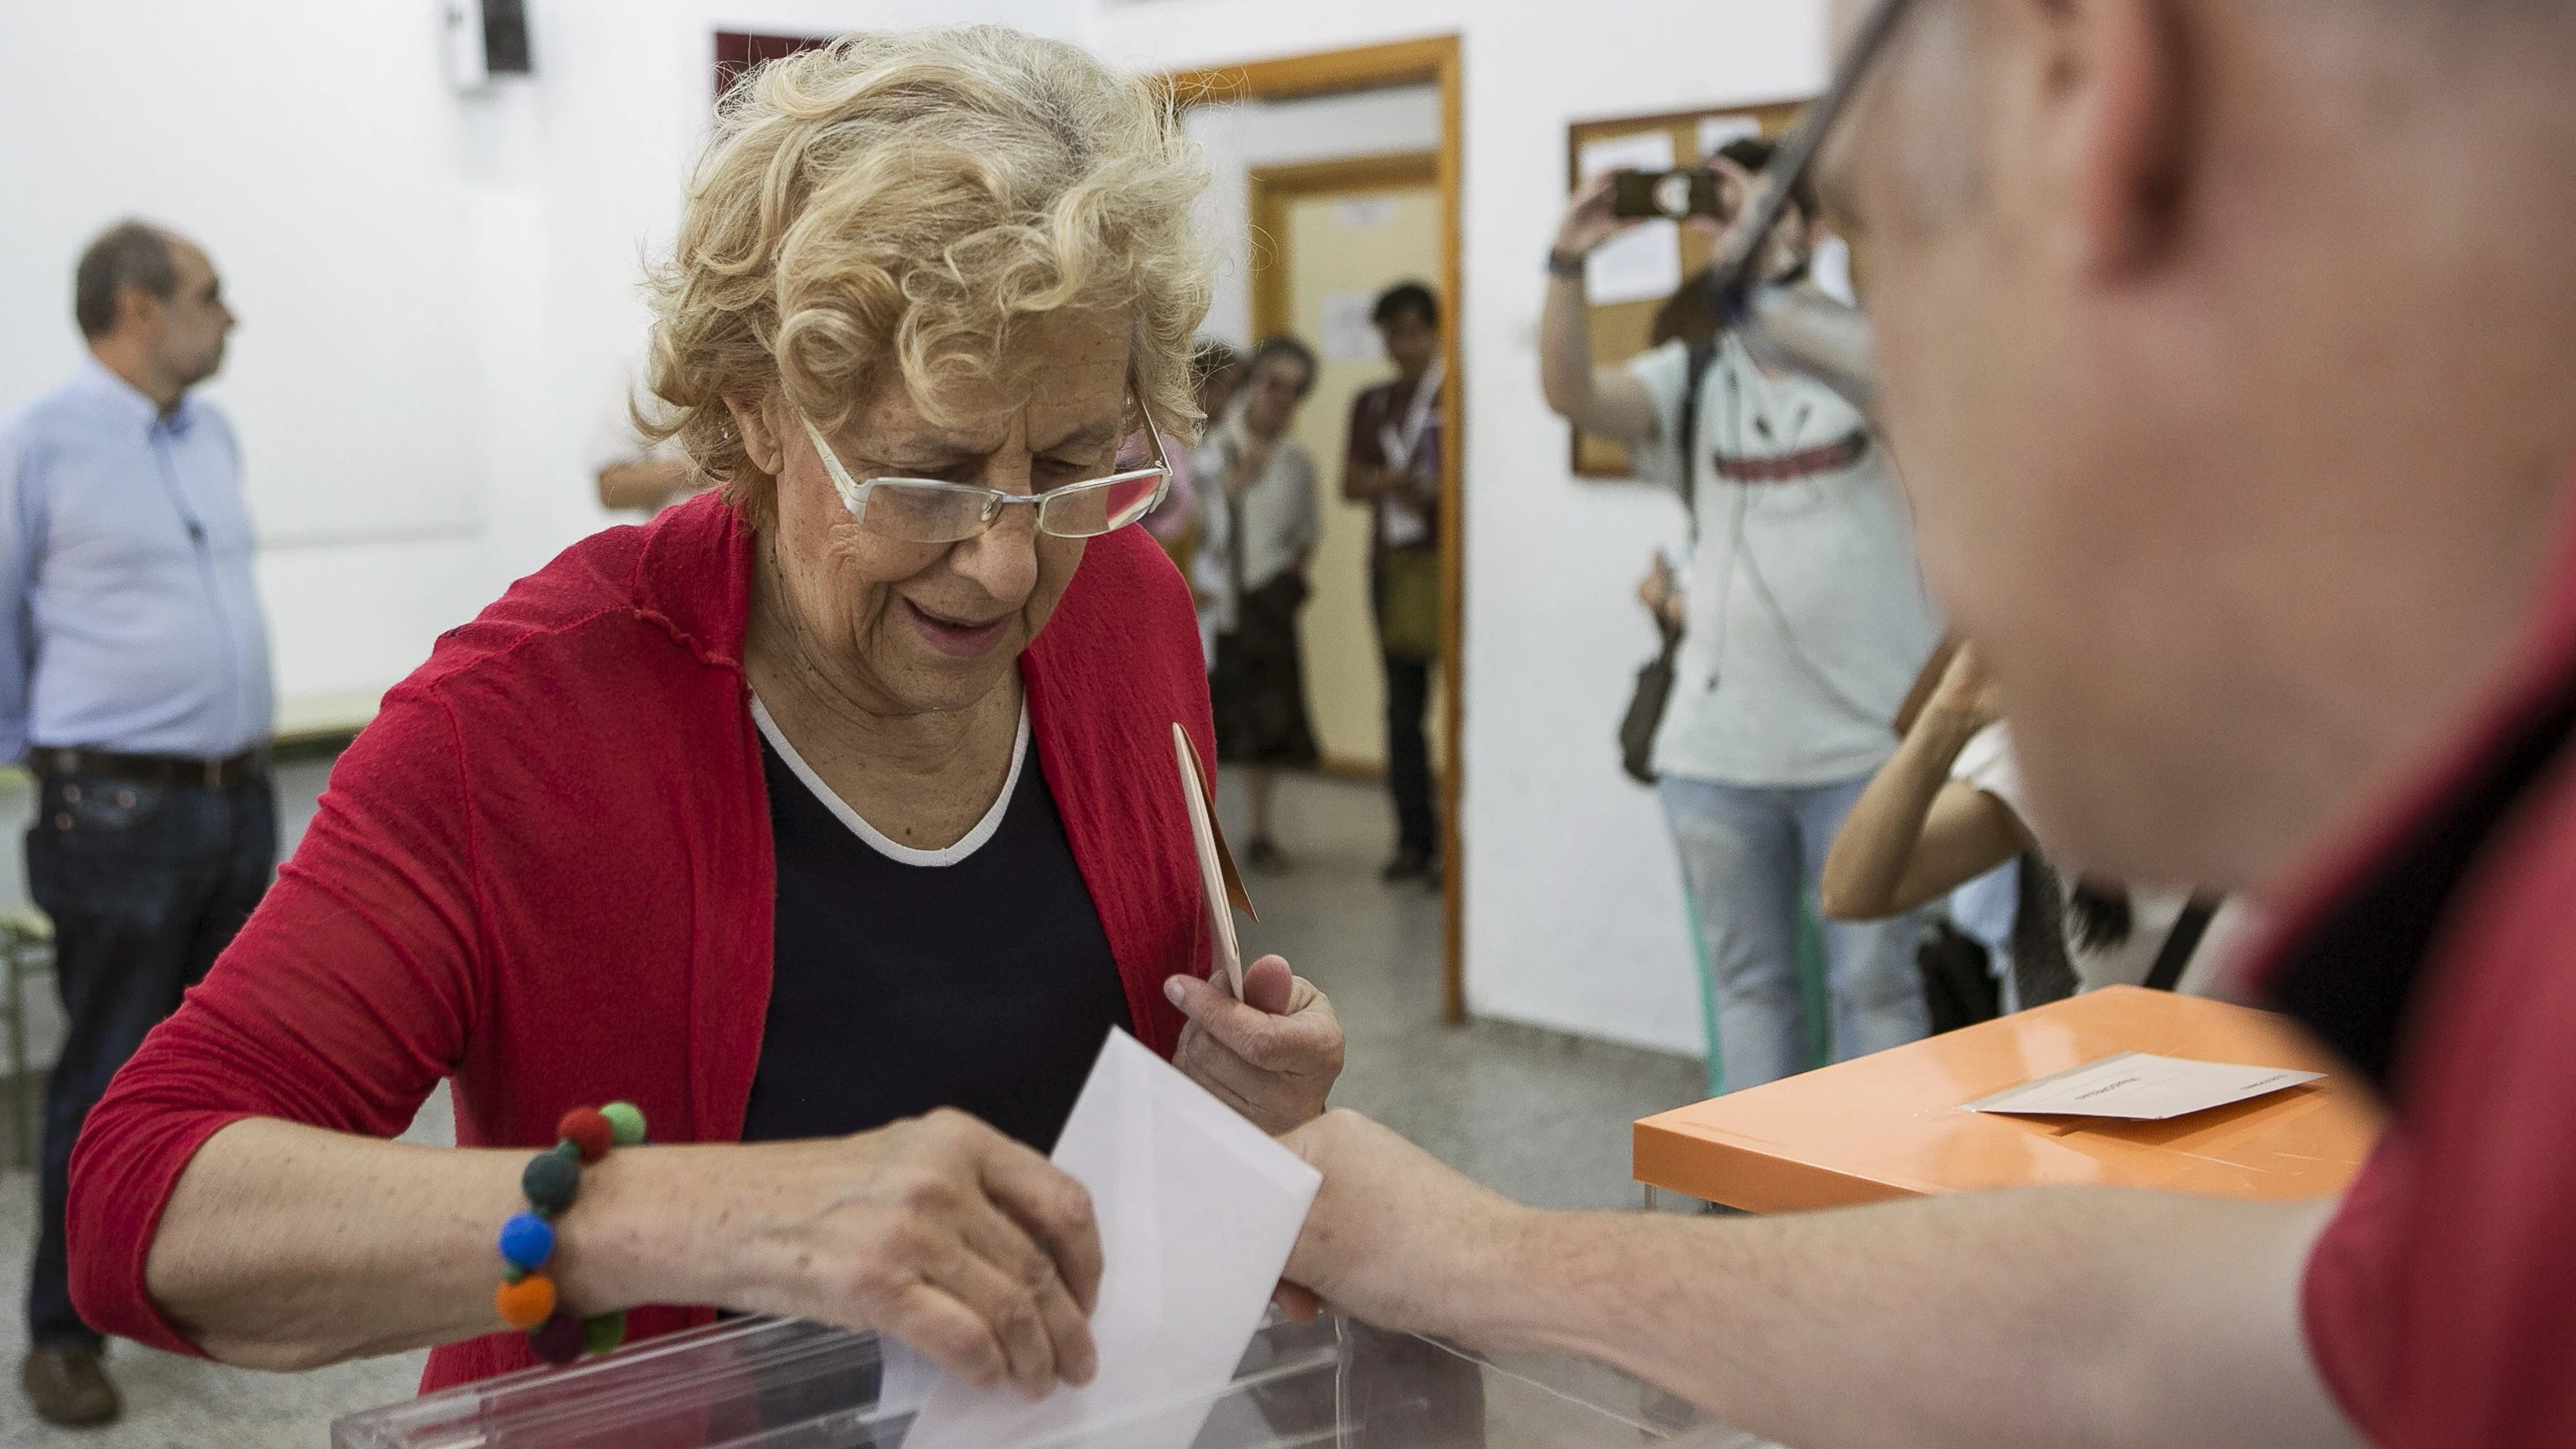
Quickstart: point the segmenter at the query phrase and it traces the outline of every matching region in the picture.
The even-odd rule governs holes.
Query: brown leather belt
[[[1730,457],[1719,454],[1711,460],[1718,477],[1737,483],[1786,482],[1817,474],[1843,471],[1858,464],[1866,455],[1871,445],[1866,431],[1857,431],[1835,443],[1790,454],[1764,457]]]
[[[69,776],[110,778],[163,787],[195,787],[223,789],[260,777],[266,769],[266,749],[257,747],[226,758],[211,759],[111,752],[73,747],[35,747],[29,759],[35,774],[46,777]]]

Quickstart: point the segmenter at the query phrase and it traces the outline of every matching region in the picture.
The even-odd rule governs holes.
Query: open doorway
[[[1430,283],[1440,264],[1435,152],[1414,152],[1255,168],[1248,173],[1249,216],[1258,244],[1251,255],[1252,334],[1259,338],[1287,332],[1307,340],[1320,357],[1314,385],[1294,431],[1325,468],[1319,539],[1309,574],[1315,592],[1301,620],[1310,707],[1325,771],[1366,780],[1385,780],[1390,768],[1379,632],[1372,597],[1372,506],[1343,498],[1339,487],[1353,402],[1362,391],[1387,382],[1389,368],[1371,312],[1378,299],[1406,282]],[[1430,745],[1435,780],[1445,760],[1436,729]],[[1440,717],[1436,673],[1431,718]]]
[[[1386,365],[1361,359],[1352,299],[1370,292],[1367,238],[1346,233],[1384,229],[1390,257],[1403,235],[1419,231],[1420,253],[1381,281],[1423,280],[1439,298],[1441,366],[1448,381],[1439,389],[1440,475],[1437,528],[1440,625],[1430,729],[1441,887],[1442,1014],[1450,1023],[1464,1020],[1462,937],[1464,868],[1458,824],[1464,509],[1462,491],[1464,423],[1459,348],[1461,102],[1458,41],[1451,36],[1367,48],[1266,60],[1175,75],[1175,92],[1186,108],[1273,105],[1331,97],[1401,109],[1418,102],[1428,123],[1418,142],[1395,152],[1366,147],[1246,170],[1242,182],[1246,210],[1258,207],[1255,264],[1219,285],[1242,290],[1235,299],[1238,340],[1254,341],[1268,329],[1299,331],[1322,354],[1317,386],[1298,428],[1321,467],[1324,520],[1315,555],[1319,594],[1302,625],[1317,733],[1328,767],[1366,776],[1385,766],[1375,625],[1366,590],[1368,509],[1340,503],[1342,445],[1352,392],[1386,377]],[[1338,575],[1355,571],[1361,587],[1347,590]],[[1352,334],[1347,347],[1330,346],[1340,331]]]

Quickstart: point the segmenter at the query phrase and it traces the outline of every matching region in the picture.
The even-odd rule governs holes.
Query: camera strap
[[[1681,397],[1678,433],[1680,468],[1680,489],[1689,521],[1689,536],[1694,554],[1700,537],[1696,490],[1697,454],[1703,385],[1718,350],[1718,341],[1713,337],[1690,344],[1687,354],[1685,384]]]

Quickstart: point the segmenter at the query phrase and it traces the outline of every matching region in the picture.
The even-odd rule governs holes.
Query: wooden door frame
[[[1461,484],[1466,438],[1461,340],[1464,305],[1462,250],[1463,93],[1460,37],[1450,34],[1360,48],[1260,60],[1174,73],[1169,77],[1177,104],[1183,107],[1251,100],[1275,101],[1428,82],[1438,89],[1441,125],[1434,175],[1441,225],[1442,348],[1448,385],[1442,389],[1443,463],[1441,523],[1443,574],[1442,673],[1446,699],[1439,726],[1448,765],[1439,800],[1443,886],[1443,1016],[1452,1025],[1465,1021],[1463,918],[1465,862],[1459,821],[1465,760],[1463,745],[1463,583],[1466,552],[1465,506]]]
[[[1295,202],[1323,195],[1405,188],[1436,188],[1437,152],[1418,151],[1251,168],[1247,171],[1247,210],[1252,238],[1284,238],[1287,233],[1287,210]],[[1253,268],[1252,320],[1255,338],[1292,329],[1285,265],[1260,263],[1257,252]]]
[[[1249,168],[1247,172],[1247,210],[1252,248],[1252,334],[1255,339],[1295,331],[1290,298],[1290,268],[1286,255],[1290,207],[1316,198],[1397,189],[1431,189],[1437,186],[1437,151],[1416,151]],[[1356,780],[1384,783],[1386,770],[1360,761],[1326,755],[1319,766],[1323,773]],[[1264,262],[1263,238],[1273,245],[1270,260]]]

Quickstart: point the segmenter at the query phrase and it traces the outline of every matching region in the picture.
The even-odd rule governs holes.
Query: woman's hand
[[[2004,717],[2001,696],[1972,644],[1962,643],[1955,651],[1927,706],[1927,712],[1939,711],[1971,734]]]
[[[1663,560],[1658,555],[1638,587],[1637,596],[1641,604],[1667,629],[1677,630],[1683,626],[1682,610],[1683,596]]]
[[[1615,176],[1605,172],[1579,192],[1562,219],[1554,245],[1557,254],[1571,257],[1586,256],[1608,239],[1639,224],[1637,220],[1613,215]]]
[[[1173,976],[1166,983],[1166,996],[1189,1018],[1174,1062],[1182,1071],[1273,1136],[1319,1117],[1344,1061],[1344,1037],[1329,999],[1309,982],[1294,976],[1285,959],[1272,955],[1254,962],[1244,973],[1244,1001],[1236,1001],[1225,986],[1188,976]]]
[[[1033,1399],[1057,1383],[1087,1383],[1098,1364],[1087,1321],[1097,1297],[1103,1259],[1088,1192],[1038,1154],[962,1112],[944,1110],[848,1138],[719,1148],[671,1148],[612,1155],[603,1167],[667,1168],[653,1181],[637,1176],[638,1195],[677,1190],[693,1200],[708,1241],[694,1245],[716,1271],[703,1301],[878,1330],[923,1352],[950,1372],[983,1386],[1006,1381]],[[571,1232],[608,1216],[575,1211],[564,1219]],[[639,1212],[671,1211],[672,1203],[638,1202]],[[566,1248],[583,1257],[588,1246],[576,1235]]]
[[[1087,1192],[1036,1153],[962,1113],[944,1111],[852,1137],[787,1143],[671,1145],[620,1149],[584,1169],[577,1202],[557,1219],[552,1273],[566,1309],[580,1316],[648,1304],[705,1304],[807,1317],[900,1338],[964,1379],[1041,1394],[1055,1382],[1085,1383],[1097,1369],[1086,1317],[1096,1302],[1103,1258]],[[528,1149],[426,1149],[256,1116],[229,1124],[200,1147],[174,1191],[150,1247],[147,1275],[153,1302],[211,1355],[244,1366],[288,1371],[495,1333],[493,1228],[526,1203],[520,1186]]]
[[[1748,219],[1748,204],[1760,184],[1760,177],[1724,155],[1711,155],[1704,164],[1719,178],[1721,217],[1693,220],[1713,229],[1713,242],[1720,251],[1736,238],[1736,234]]]

